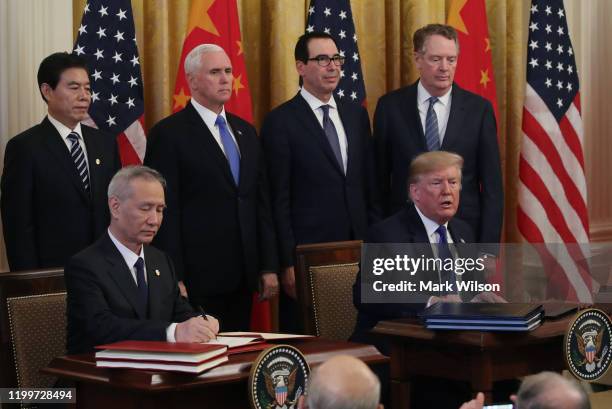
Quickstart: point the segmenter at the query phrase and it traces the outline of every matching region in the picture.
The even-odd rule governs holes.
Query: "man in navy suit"
[[[153,127],[149,135],[145,163],[161,172],[168,182],[166,220],[154,242],[159,247],[170,254],[177,267],[180,289],[194,306],[205,305],[208,311],[222,320],[225,331],[249,329],[252,292],[259,289],[263,299],[275,295],[278,290],[276,241],[270,208],[265,164],[255,129],[244,120],[225,111],[224,106],[231,96],[233,75],[231,61],[223,49],[215,44],[203,44],[194,48],[185,58],[185,71],[192,97],[184,109],[162,120]]]
[[[425,246],[412,246],[413,258],[442,258],[440,243],[445,243],[448,251],[455,249],[456,255],[448,254],[448,257],[476,258],[478,254],[466,246],[452,246],[452,244],[475,243],[475,236],[472,227],[455,216],[460,205],[460,193],[462,189],[462,173],[463,159],[458,154],[442,151],[422,153],[411,162],[409,169],[409,195],[411,202],[394,215],[372,226],[368,232],[367,243],[430,243]],[[363,341],[368,339],[366,332],[380,320],[414,316],[425,307],[441,301],[450,302],[475,301],[488,302],[505,302],[494,293],[428,292],[417,293],[411,303],[372,303],[362,302],[361,271],[357,277],[353,292],[354,303],[359,312],[355,332],[353,339]],[[452,274],[445,279],[444,273],[436,271],[435,282],[440,284],[446,281],[455,282],[457,278]],[[430,272],[416,272],[415,276],[417,280],[423,280]],[[476,274],[464,273],[463,280],[481,278]]]
[[[370,127],[368,115],[363,107],[334,98],[333,93],[340,79],[341,67],[344,61],[333,38],[325,33],[314,32],[304,34],[298,39],[295,49],[296,67],[303,86],[296,96],[271,111],[265,119],[261,131],[271,184],[272,207],[278,240],[282,271],[281,282],[284,290],[281,294],[280,320],[281,330],[296,331],[300,329],[295,304],[295,290],[294,255],[295,247],[299,244],[364,239],[369,221],[378,220],[375,174],[370,146]]]
[[[421,77],[416,83],[389,93],[379,99],[374,118],[374,134],[378,172],[381,179],[382,196],[386,206],[387,214],[392,214],[404,206],[407,198],[406,183],[409,163],[420,153],[439,149],[458,153],[464,158],[461,201],[457,215],[472,227],[478,243],[499,243],[503,218],[503,187],[494,111],[489,101],[452,84],[459,54],[459,47],[456,31],[451,26],[431,24],[416,31],[413,38],[415,63]]]
[[[108,190],[108,204],[111,215],[111,221],[107,231],[91,246],[71,258],[65,269],[68,326],[67,349],[69,354],[81,353],[91,351],[97,345],[124,340],[155,340],[173,342],[204,342],[215,337],[219,328],[218,320],[210,316],[202,317],[200,313],[195,313],[189,304],[180,294],[173,264],[166,254],[149,245],[161,225],[165,206],[164,189],[167,183],[158,172],[143,166],[134,166],[121,169],[111,180]]]
[[[53,53],[41,62],[38,72],[38,83],[41,94],[48,107],[48,114],[41,123],[12,138],[7,144],[1,184],[1,207],[4,237],[11,271],[50,267],[62,267],[69,258],[95,241],[108,225],[109,215],[106,197],[106,189],[113,175],[121,167],[115,137],[80,123],[86,119],[91,99],[90,83],[85,60],[77,55],[62,53]]]

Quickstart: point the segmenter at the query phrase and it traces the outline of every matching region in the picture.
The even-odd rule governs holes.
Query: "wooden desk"
[[[260,352],[254,352],[230,356],[230,361],[198,376],[170,372],[96,367],[93,354],[67,356],[54,359],[43,372],[76,382],[77,392],[77,408],[146,409],[163,408],[237,408],[244,409],[249,408],[247,386],[250,367]],[[332,356],[338,354],[348,354],[360,359],[369,365],[376,365],[388,362],[388,358],[380,354],[374,346],[338,341],[331,341],[320,339],[290,342],[296,347],[301,350],[311,368],[315,367]]]
[[[512,333],[469,331],[436,331],[428,330],[415,319],[381,321],[372,329],[373,333],[385,337],[390,341],[391,349],[390,358],[391,398],[394,409],[410,407],[410,379],[417,376],[429,376],[470,382],[474,394],[479,391],[484,392],[487,403],[491,403],[492,397],[493,382],[513,378],[546,370],[560,371],[566,367],[563,352],[563,339],[572,317],[546,322],[534,331],[523,333]]]

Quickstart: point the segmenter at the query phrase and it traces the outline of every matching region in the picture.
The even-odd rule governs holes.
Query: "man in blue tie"
[[[446,25],[431,24],[417,30],[413,35],[414,63],[420,75],[418,81],[413,84],[388,93],[379,99],[374,116],[374,135],[377,167],[386,215],[391,215],[404,206],[407,199],[406,185],[408,169],[406,165],[422,152],[444,150],[460,154],[464,160],[463,171],[462,198],[457,214],[474,229],[476,243],[499,243],[503,219],[503,186],[495,117],[492,105],[485,99],[461,88],[454,81],[454,73],[460,58],[458,37],[454,28]]]
[[[414,259],[423,256],[430,259],[439,259],[443,265],[447,259],[453,259],[458,257],[475,259],[478,255],[477,249],[462,245],[468,243],[475,243],[475,235],[471,226],[456,216],[462,189],[462,174],[463,158],[455,153],[443,151],[435,151],[419,154],[409,165],[408,188],[409,202],[398,213],[369,228],[366,243],[406,243],[411,244],[426,243],[426,246],[411,246],[411,251],[423,254],[413,254]],[[463,279],[481,279],[477,269],[460,277],[451,271],[435,267],[429,270],[417,271],[414,276],[416,280],[429,280],[438,285],[439,291],[416,291],[411,303],[394,303],[382,304],[362,302],[361,279],[361,271],[358,275],[354,288],[354,303],[359,311],[354,339],[361,341],[367,340],[364,336],[379,320],[414,316],[425,307],[441,301],[448,302],[474,301],[483,302],[506,302],[494,293],[458,292],[455,281]],[[442,285],[451,282],[452,286]]]
[[[166,254],[149,245],[161,225],[166,204],[164,195],[165,181],[157,171],[143,166],[134,166],[121,169],[112,179],[108,188],[108,204],[111,216],[111,221],[107,231],[93,244],[70,259],[65,269],[68,326],[67,337],[67,351],[71,354],[91,351],[97,345],[124,340],[153,340],[173,342],[204,342],[215,337],[219,329],[219,324],[216,318],[195,311],[180,294],[173,264]]]
[[[273,215],[279,243],[279,257],[282,269],[281,281],[283,289],[280,300],[280,325],[282,330],[293,332],[301,330],[300,319],[294,300],[296,296],[294,265],[295,246],[302,244],[364,239],[369,223],[378,220],[380,215],[371,144],[369,116],[364,108],[349,101],[336,91],[340,80],[345,59],[332,36],[323,32],[311,32],[300,36],[295,47],[295,63],[302,85],[301,90],[292,98],[270,112],[265,118],[261,132],[270,179]]]
[[[223,49],[215,44],[203,44],[194,48],[185,58],[185,70],[192,98],[185,108],[154,125],[149,135],[145,163],[163,174],[168,183],[165,221],[153,243],[170,254],[177,268],[179,283],[182,294],[188,297],[193,306],[205,305],[208,312],[222,320],[224,330],[247,330],[249,326],[252,292],[259,289],[263,299],[274,295],[278,292],[276,240],[270,212],[266,170],[256,132],[252,125],[225,110],[224,105],[231,97],[233,76],[231,61]]]

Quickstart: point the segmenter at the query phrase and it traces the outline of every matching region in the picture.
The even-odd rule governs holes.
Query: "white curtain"
[[[58,51],[69,51],[72,47],[72,0],[0,0],[0,167],[3,167],[4,149],[8,140],[20,132],[41,121],[46,112],[46,108],[38,90],[36,76],[39,63],[45,56]],[[0,271],[8,270],[3,240],[0,237]]]

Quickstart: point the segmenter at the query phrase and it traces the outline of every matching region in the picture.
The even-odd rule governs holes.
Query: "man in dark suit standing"
[[[276,240],[270,212],[266,171],[255,129],[244,120],[225,111],[224,103],[229,100],[232,90],[232,65],[225,51],[217,45],[203,44],[193,49],[185,58],[185,69],[192,97],[190,103],[182,110],[164,119],[154,126],[149,135],[145,163],[160,171],[168,181],[166,221],[160,230],[155,243],[170,254],[176,265],[182,293],[188,297],[192,305],[206,304],[207,310],[223,322],[224,330],[246,330],[249,326],[252,292],[259,286],[264,299],[278,292]]]
[[[453,81],[459,50],[456,30],[450,26],[431,24],[416,31],[413,38],[415,63],[421,78],[414,84],[389,93],[379,99],[374,118],[374,134],[376,149],[377,163],[387,214],[392,214],[404,206],[407,198],[406,193],[407,165],[414,157],[423,152],[442,149],[460,154],[464,158],[462,200],[457,214],[475,230],[477,243],[499,243],[503,218],[503,188],[495,119],[491,104],[483,98],[460,88]]]
[[[65,53],[53,53],[41,62],[38,72],[39,89],[48,107],[48,115],[41,123],[12,138],[6,146],[4,169],[1,182],[1,209],[8,260],[11,271],[48,267],[61,267],[73,255],[93,242],[104,230],[108,224],[109,216],[106,200],[106,189],[110,180],[120,165],[116,142],[113,137],[80,123],[86,118],[91,99],[90,83],[85,60],[78,56]]]
[[[281,295],[280,319],[281,329],[292,331],[299,330],[298,317],[293,299],[295,299],[294,251],[297,244],[364,239],[369,221],[378,219],[376,204],[375,174],[370,146],[370,125],[366,110],[359,105],[347,103],[333,97],[333,93],[339,82],[344,56],[340,55],[334,39],[329,34],[313,32],[300,36],[295,48],[296,67],[303,85],[298,94],[269,113],[265,119],[262,129],[262,136],[271,183],[272,205],[279,245],[282,272],[281,280],[284,291]]]
[[[89,352],[97,345],[125,340],[155,340],[173,342],[204,342],[216,336],[220,325],[215,318],[195,313],[189,304],[180,294],[173,264],[166,254],[149,245],[161,225],[165,206],[164,188],[167,184],[158,172],[143,166],[125,167],[112,178],[108,190],[108,204],[111,215],[111,221],[107,231],[92,245],[70,259],[65,269],[68,326],[67,349],[69,354]]]

